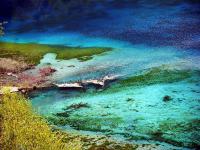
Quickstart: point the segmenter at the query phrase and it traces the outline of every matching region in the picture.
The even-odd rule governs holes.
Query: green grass
[[[54,133],[51,128],[46,121],[34,112],[29,101],[21,95],[17,94],[12,94],[8,92],[4,92],[4,94],[0,100],[0,120],[1,118],[0,127],[0,149],[5,150],[47,150],[80,150],[82,145],[79,139],[67,140],[66,142],[66,136],[58,131]]]
[[[111,48],[90,47],[86,48],[78,47],[70,47],[58,45],[50,45],[42,44],[30,43],[26,44],[18,43],[0,42],[0,57],[6,57],[18,59],[23,59],[25,62],[33,64],[38,64],[45,54],[49,53],[53,53],[57,54],[57,59],[68,59],[77,58],[82,61],[88,60],[92,58],[93,55],[97,55],[111,50]]]

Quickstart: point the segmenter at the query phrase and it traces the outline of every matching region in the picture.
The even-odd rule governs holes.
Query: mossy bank
[[[84,48],[82,47],[73,47],[57,45],[38,44],[36,43],[16,43],[4,42],[0,42],[0,49],[1,53],[0,54],[0,58],[4,57],[7,58],[12,58],[17,60],[21,59],[28,63],[34,64],[38,64],[45,54],[49,53],[53,53],[57,54],[57,59],[68,59],[77,58],[81,60],[81,61],[85,61],[91,59],[93,55],[97,55],[111,50],[111,48],[91,47]]]

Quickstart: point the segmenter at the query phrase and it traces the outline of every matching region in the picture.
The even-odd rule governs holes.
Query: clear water
[[[141,1],[136,4],[130,1],[118,2],[108,1],[103,4],[99,3],[96,4],[95,10],[101,10],[102,14],[97,17],[91,17],[95,14],[92,13],[83,19],[81,15],[74,20],[69,20],[67,15],[56,21],[52,18],[53,25],[44,19],[35,29],[33,19],[23,23],[13,20],[8,28],[10,32],[0,40],[27,43],[32,42],[46,44],[57,44],[71,46],[90,47],[94,46],[103,47],[111,47],[113,50],[103,55],[95,56],[92,60],[81,62],[76,59],[66,60],[56,60],[55,54],[46,54],[37,67],[41,67],[49,63],[58,71],[51,77],[54,82],[76,81],[80,79],[97,79],[107,75],[114,74],[122,76],[121,80],[138,75],[141,71],[155,67],[164,68],[163,64],[172,70],[179,70],[199,71],[200,58],[199,47],[200,36],[199,19],[199,4],[187,2],[173,3]],[[150,142],[154,143],[161,142],[181,147],[181,149],[188,148],[197,148],[200,144],[200,87],[199,89],[200,81],[199,73],[195,73],[189,78],[170,83],[171,82],[164,82],[151,84],[133,85],[121,86],[120,81],[110,84],[105,90],[100,90],[90,89],[84,92],[80,91],[61,91],[57,89],[38,91],[31,93],[31,101],[34,107],[40,113],[46,117],[54,117],[54,119],[60,119],[54,114],[65,111],[63,109],[72,105],[82,103],[88,104],[88,106],[72,111],[67,118],[68,124],[61,126],[63,130],[72,131],[77,131],[82,134],[101,134],[109,136],[118,140],[140,143],[146,143]],[[173,98],[165,103],[162,98],[167,95]],[[18,32],[17,34],[12,32],[15,28]],[[22,25],[16,26],[16,22]],[[54,15],[59,16],[58,12]],[[67,67],[73,65],[76,67]]]

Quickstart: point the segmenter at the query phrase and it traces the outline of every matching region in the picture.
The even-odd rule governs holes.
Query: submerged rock
[[[169,96],[167,95],[163,97],[163,101],[166,102],[171,100],[173,99]]]
[[[68,65],[70,66],[66,66],[69,67],[76,67],[73,65]]]
[[[89,108],[90,106],[86,103],[81,103],[83,102],[77,104],[73,104],[69,106],[64,109],[65,110],[73,109],[74,110],[84,108]]]
[[[66,112],[62,112],[56,113],[56,116],[61,117],[69,117],[70,116],[70,112],[64,111]]]
[[[136,101],[132,98],[127,98],[126,102],[127,100],[127,102],[134,101]]]

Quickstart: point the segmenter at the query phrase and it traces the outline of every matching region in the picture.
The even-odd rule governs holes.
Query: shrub
[[[1,126],[0,149],[5,150],[64,150],[62,149],[71,150],[77,150],[81,149],[81,143],[77,139],[72,141],[63,141],[66,137],[58,131],[54,133],[48,125],[47,122],[34,112],[33,111],[29,102],[26,98],[21,95],[17,94],[12,94],[7,90],[2,90],[5,94],[1,97],[0,112]]]

